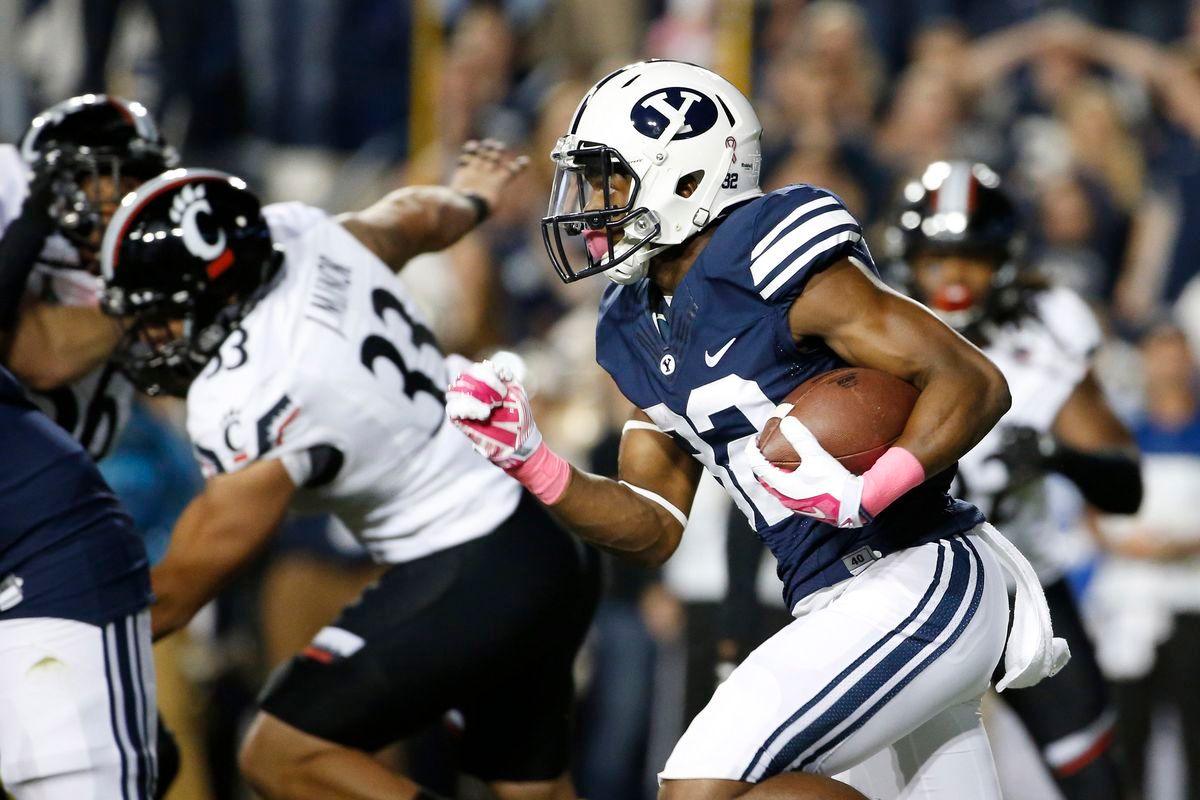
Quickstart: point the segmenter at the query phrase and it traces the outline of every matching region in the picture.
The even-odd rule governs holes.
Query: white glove
[[[452,382],[446,394],[446,412],[451,422],[470,439],[476,450],[505,470],[516,469],[529,459],[542,443],[542,437],[533,419],[528,397],[516,374],[517,366],[505,357],[472,364]]]
[[[795,512],[844,528],[860,527],[871,521],[871,515],[861,508],[863,478],[852,474],[839,462],[823,449],[813,434],[796,418],[785,416],[791,407],[785,404],[778,407],[773,416],[781,418],[779,430],[799,456],[799,466],[791,472],[782,470],[768,462],[758,448],[753,438],[748,442],[746,450],[752,470],[759,482],[786,507]]]

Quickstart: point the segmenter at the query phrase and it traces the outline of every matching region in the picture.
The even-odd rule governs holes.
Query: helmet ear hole
[[[705,170],[698,170],[682,177],[678,180],[675,192],[680,197],[687,198],[691,196],[699,186],[702,181],[705,174]]]

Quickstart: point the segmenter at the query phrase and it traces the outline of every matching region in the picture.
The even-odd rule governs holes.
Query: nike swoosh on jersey
[[[710,355],[706,349],[704,355],[706,365],[710,368],[714,368],[724,355],[734,343],[737,337],[731,339],[713,355]]]

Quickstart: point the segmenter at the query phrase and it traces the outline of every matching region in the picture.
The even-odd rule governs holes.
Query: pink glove
[[[781,418],[779,430],[799,456],[799,466],[789,473],[769,463],[758,449],[754,438],[747,443],[747,452],[752,470],[760,483],[786,507],[793,511],[844,528],[852,528],[864,526],[898,497],[925,480],[924,469],[914,456],[902,447],[891,447],[863,476],[855,476],[823,449],[813,434],[796,418],[785,416],[788,406],[781,406],[776,412]]]
[[[509,364],[483,361],[471,365],[451,383],[446,395],[446,413],[452,423],[470,439],[475,449],[520,482],[547,505],[557,502],[565,491],[570,478],[570,465],[546,446],[533,419],[528,397]]]

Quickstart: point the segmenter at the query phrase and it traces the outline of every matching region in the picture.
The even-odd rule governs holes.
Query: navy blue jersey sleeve
[[[750,271],[754,288],[762,299],[772,304],[791,301],[800,294],[810,277],[840,259],[852,256],[873,269],[871,259],[864,242],[861,227],[837,196],[824,189],[802,184],[774,192],[764,197],[753,227],[753,243],[750,255]]]

